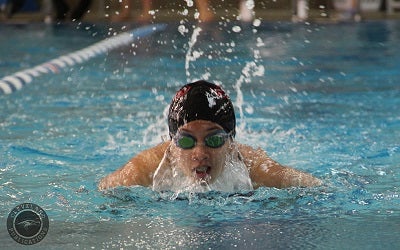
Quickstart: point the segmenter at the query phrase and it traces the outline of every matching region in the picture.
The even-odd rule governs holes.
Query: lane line
[[[114,49],[131,44],[135,40],[143,38],[157,32],[162,31],[166,28],[166,24],[155,24],[141,27],[132,30],[128,32],[124,32],[114,36],[105,39],[87,47],[65,55],[63,55],[57,58],[53,59],[31,68],[22,70],[11,75],[6,76],[0,79],[0,94],[11,94],[16,91],[21,89],[26,85],[32,82],[36,78],[44,74],[53,73],[58,73],[64,68],[85,62],[91,59]]]

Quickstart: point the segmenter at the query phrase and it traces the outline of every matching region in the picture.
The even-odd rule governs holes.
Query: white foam
[[[185,175],[179,167],[175,166],[169,167],[168,158],[168,153],[165,154],[154,175],[153,180],[153,190],[156,191],[166,191],[164,190],[173,191],[177,195],[180,193],[192,193],[214,191],[232,192],[253,190],[253,188],[247,168],[243,162],[237,158],[238,150],[234,144],[235,149],[233,150],[232,154],[227,156],[224,168],[220,176],[210,184],[204,181],[197,182]]]

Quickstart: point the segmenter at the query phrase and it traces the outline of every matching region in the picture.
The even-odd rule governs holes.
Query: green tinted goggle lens
[[[228,137],[229,137],[227,133],[219,131],[215,133],[207,136],[204,140],[204,144],[208,147],[213,148],[218,148],[224,145]],[[175,142],[177,146],[183,149],[190,149],[192,148],[196,145],[197,141],[194,137],[188,134],[181,133],[176,137]]]
[[[180,148],[187,149],[195,147],[196,141],[193,137],[189,136],[183,136],[179,138],[178,138],[176,142],[177,146],[179,146]]]

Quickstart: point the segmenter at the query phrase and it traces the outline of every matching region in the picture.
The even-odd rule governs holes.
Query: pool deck
[[[255,9],[255,17],[264,21],[298,21],[293,15],[293,10],[290,8],[276,8],[272,9]],[[15,14],[12,18],[6,19],[3,14],[0,17],[0,23],[19,24],[37,22],[43,22],[45,18],[44,12],[23,12]],[[309,9],[307,22],[324,22],[328,23],[341,21],[340,17],[340,13],[331,8],[322,10],[314,9]],[[153,22],[165,22],[184,19],[185,20],[194,21],[194,10],[185,16],[174,11],[164,8],[157,10]],[[396,19],[400,19],[400,10],[397,10],[390,14],[389,14],[384,11],[373,11],[361,13],[362,20],[373,20]],[[82,21],[87,22],[111,22],[110,18],[111,14],[100,8],[96,8],[85,15]],[[238,13],[238,8],[229,8],[227,9],[216,9],[215,12],[216,19],[235,20]],[[137,22],[137,19],[140,14],[140,10],[133,10],[131,13],[131,18],[125,21],[127,23]]]

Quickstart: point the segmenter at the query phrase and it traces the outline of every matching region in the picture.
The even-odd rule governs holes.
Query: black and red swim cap
[[[233,137],[235,136],[235,130],[236,122],[233,104],[228,96],[221,87],[212,83],[203,80],[184,85],[175,95],[171,103],[169,110],[168,118],[169,134],[171,138],[175,136],[178,130],[178,128],[189,122],[197,120],[204,120],[213,122],[218,124],[228,133]]]

